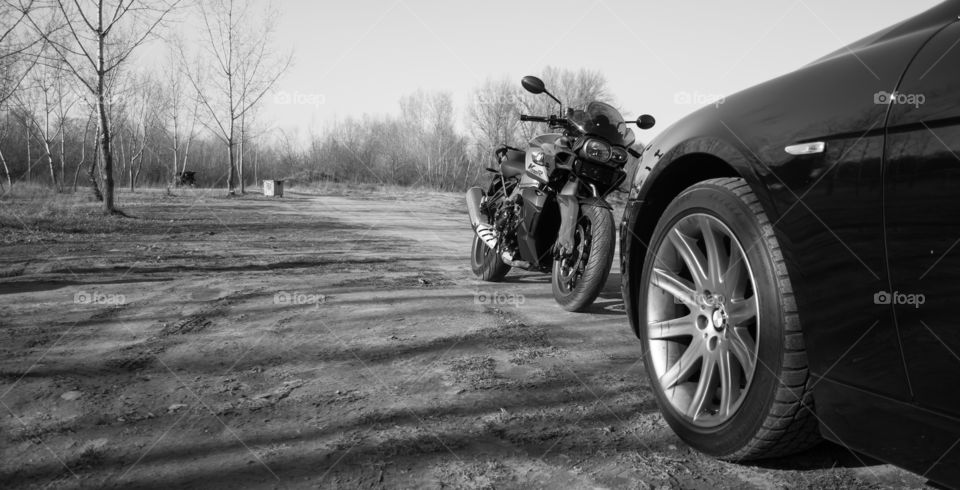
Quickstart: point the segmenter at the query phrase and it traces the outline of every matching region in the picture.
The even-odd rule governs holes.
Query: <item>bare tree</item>
[[[468,109],[469,127],[473,129],[473,133],[481,153],[482,160],[491,160],[493,156],[493,151],[503,145],[520,146],[519,137],[519,103],[521,99],[517,83],[509,79],[491,80],[485,82],[475,91]]]
[[[26,0],[16,3],[12,0],[0,0],[0,106],[12,96],[26,76],[38,60],[42,36],[34,35],[34,31],[28,26],[28,16],[36,7],[36,0]]]
[[[62,178],[58,178],[55,167],[53,150],[57,139],[61,137],[64,131],[65,117],[54,119],[66,96],[63,79],[66,75],[61,65],[56,63],[41,63],[30,74],[24,87],[13,96],[23,123],[33,135],[44,152],[39,158],[45,160],[49,169],[51,186],[59,192],[62,192]]]
[[[80,159],[76,167],[72,188],[75,193],[76,191],[80,172],[86,161],[86,149],[88,136],[90,132],[91,124],[95,119],[95,115],[92,111],[87,118],[84,127],[83,136],[80,149]]]
[[[238,146],[246,116],[262,99],[291,64],[292,55],[278,57],[272,52],[276,21],[276,10],[268,6],[263,12],[254,11],[252,0],[214,0],[199,4],[204,27],[205,51],[211,59],[213,67],[206,78],[200,69],[191,70],[189,78],[210,120],[204,123],[226,146],[229,162],[227,186],[229,195],[235,194],[240,160]]]
[[[46,0],[47,11],[51,12],[50,18],[45,19],[31,11],[21,10],[34,28],[53,48],[58,56],[95,100],[98,116],[98,126],[100,153],[100,171],[104,212],[115,213],[112,137],[108,94],[119,70],[135,50],[143,44],[168,17],[181,0],[90,0],[82,3],[78,0]],[[67,31],[69,41],[63,40],[40,27],[52,18],[58,27],[57,31]]]
[[[414,146],[414,151],[407,154],[418,154],[422,156],[415,160],[420,183],[441,188],[449,188],[455,185],[454,181],[465,168],[464,160],[466,144],[465,139],[456,133],[454,121],[454,110],[452,96],[448,93],[432,93],[418,92],[400,99],[403,125],[412,131],[408,142]],[[377,135],[371,135],[373,140]]]
[[[73,85],[69,83],[68,78],[62,69],[60,69],[54,85],[54,91],[58,98],[55,110],[59,132],[59,157],[60,173],[59,180],[61,187],[65,186],[66,158],[66,139],[68,130],[69,116],[74,106],[78,101]]]
[[[138,77],[134,81],[133,86],[129,88],[127,97],[124,97],[125,127],[130,143],[130,153],[124,164],[127,169],[129,188],[131,192],[135,191],[137,180],[143,168],[144,153],[149,135],[149,127],[154,124],[158,116],[158,108],[156,104],[160,91],[156,83],[150,75]]]
[[[27,14],[34,9],[34,0],[25,0],[17,3],[12,0],[0,0],[0,110],[6,110],[6,103],[19,87],[38,60],[41,37],[34,34],[27,21]],[[0,163],[3,167],[7,182],[7,189],[12,189],[13,182],[5,155],[0,150]],[[9,116],[6,122],[0,131],[0,136],[6,136],[9,126]]]
[[[200,104],[198,93],[189,93],[186,86],[189,82],[186,78],[187,71],[184,66],[182,55],[183,50],[181,42],[177,39],[171,47],[164,69],[165,76],[162,81],[161,97],[163,101],[160,128],[164,133],[169,141],[169,148],[172,154],[171,178],[175,180],[180,172],[185,171],[191,144],[196,136]]]
[[[0,164],[2,164],[7,183],[7,189],[12,190],[13,183],[7,161],[0,147]],[[3,124],[0,127],[0,143],[4,142],[10,127],[9,112],[5,116]],[[7,190],[3,191],[7,193]],[[1,184],[0,188],[2,188]]]

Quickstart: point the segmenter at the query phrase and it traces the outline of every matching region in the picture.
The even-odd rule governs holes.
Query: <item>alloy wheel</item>
[[[737,411],[747,395],[758,364],[759,330],[759,307],[755,290],[755,279],[742,245],[729,227],[713,215],[697,213],[684,216],[674,224],[657,249],[646,300],[647,316],[647,346],[660,389],[675,411],[691,424],[704,428],[716,427],[729,420]]]

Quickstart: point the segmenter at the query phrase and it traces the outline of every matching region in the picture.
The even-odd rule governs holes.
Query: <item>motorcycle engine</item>
[[[517,250],[516,234],[515,230],[520,226],[520,204],[515,202],[511,203],[507,203],[498,210],[495,216],[495,227],[503,238],[500,243],[501,251],[516,252]]]

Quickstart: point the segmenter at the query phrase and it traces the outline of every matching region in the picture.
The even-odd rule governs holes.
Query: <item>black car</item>
[[[632,328],[642,341],[645,365],[664,417],[679,436],[698,450],[732,461],[783,456],[815,445],[821,437],[947,485],[960,486],[960,151],[960,2],[952,0],[843,48],[796,71],[726,98],[679,121],[646,147],[637,167],[621,227],[622,290]]]

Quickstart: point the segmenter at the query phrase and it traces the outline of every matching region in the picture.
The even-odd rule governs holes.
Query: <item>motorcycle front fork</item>
[[[567,257],[573,253],[575,246],[575,231],[576,225],[579,215],[579,200],[577,196],[577,192],[579,187],[579,182],[575,180],[567,183],[557,196],[557,201],[560,209],[561,221],[557,239],[557,245],[556,249],[561,257]]]

